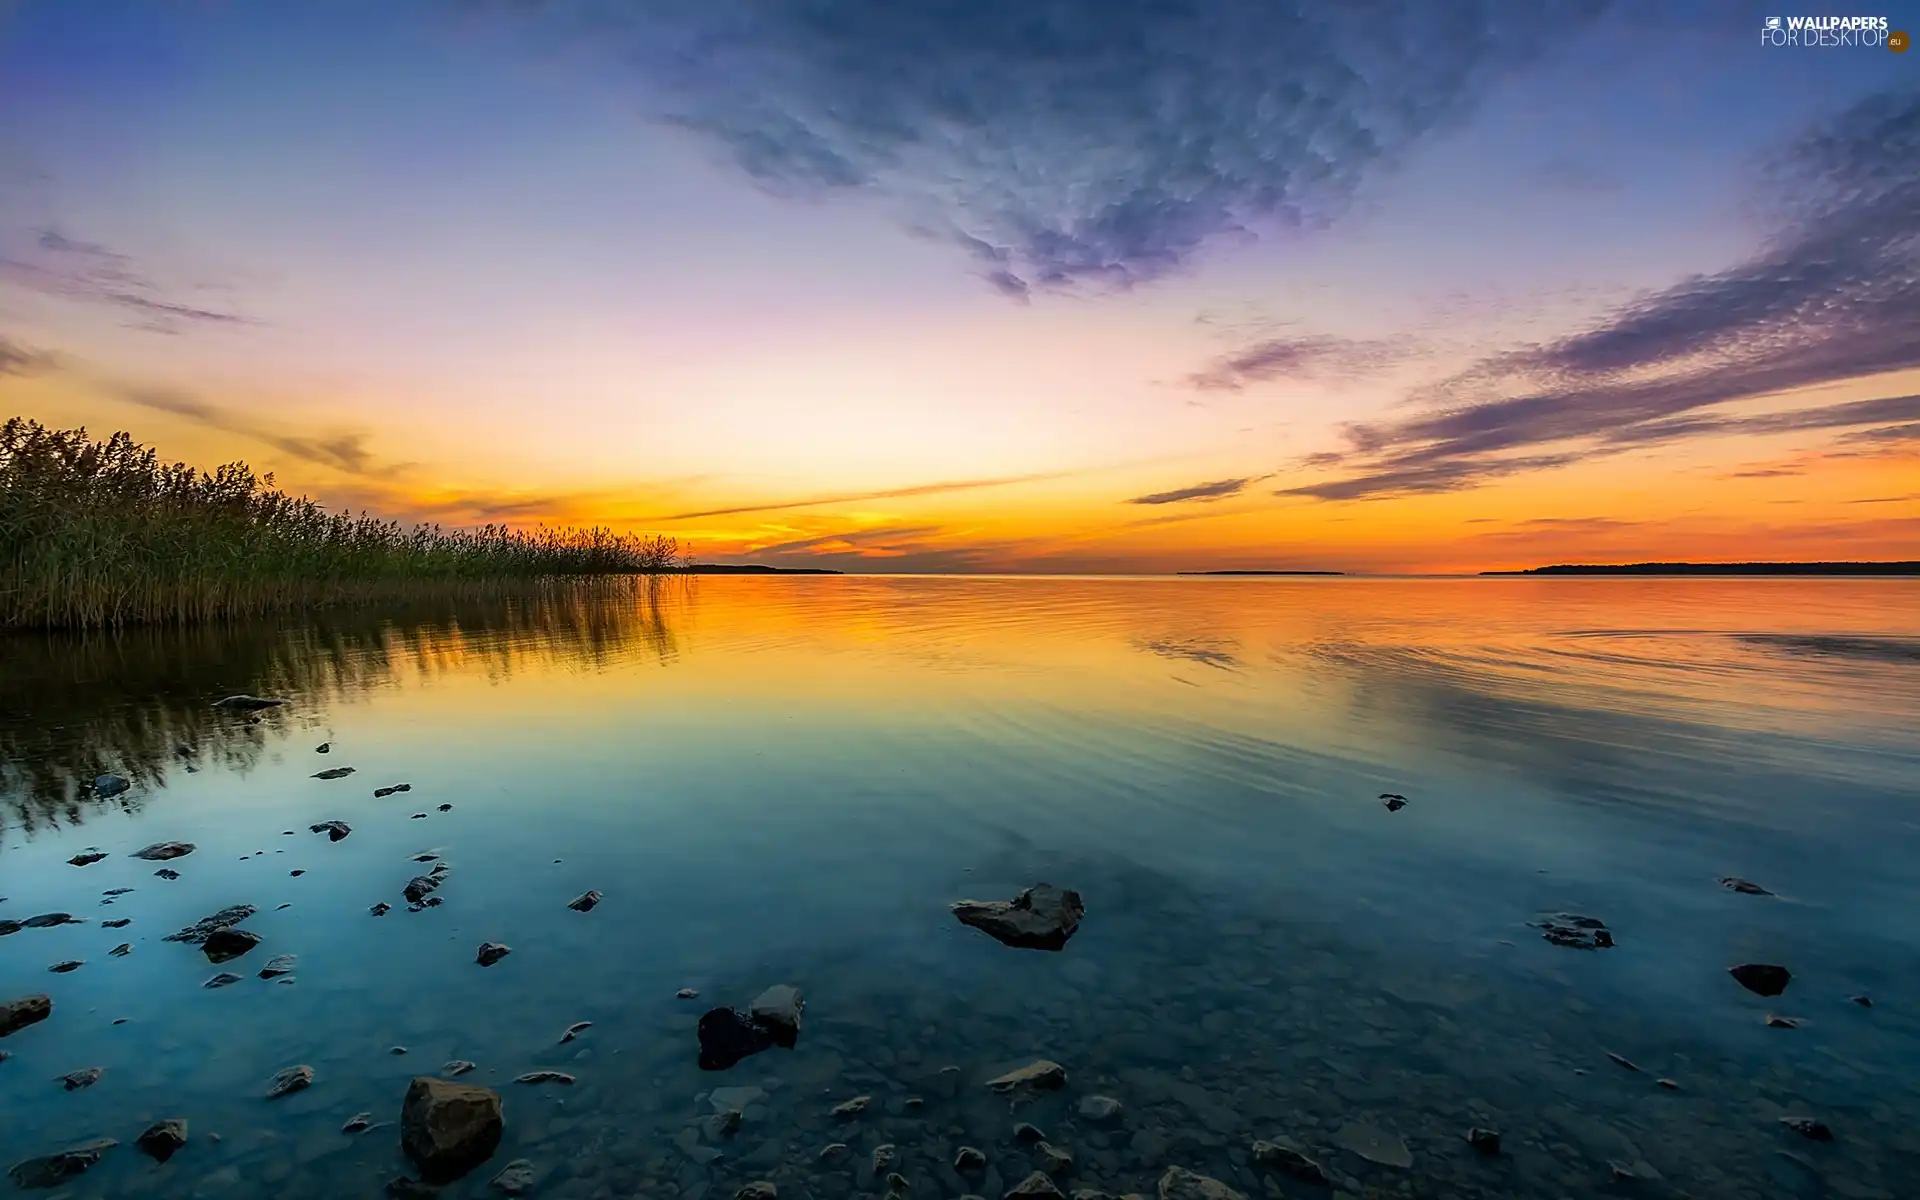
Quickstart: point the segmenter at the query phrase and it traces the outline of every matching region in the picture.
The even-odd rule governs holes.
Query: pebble
[[[839,1103],[833,1106],[829,1112],[832,1117],[843,1120],[850,1119],[866,1112],[871,1105],[871,1097],[867,1095],[861,1095]]]
[[[265,1094],[267,1099],[276,1099],[307,1088],[314,1082],[314,1070],[308,1065],[298,1065],[280,1070],[270,1080]]]

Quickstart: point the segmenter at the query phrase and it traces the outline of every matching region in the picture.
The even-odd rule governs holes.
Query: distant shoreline
[[[1481,576],[1565,575],[1687,575],[1716,576],[1899,576],[1920,575],[1920,561],[1890,562],[1766,562],[1718,563],[1654,562],[1610,565],[1598,564],[1553,565],[1522,570],[1482,571]]]
[[[801,575],[842,575],[842,571],[823,568],[799,568],[777,567],[754,564],[689,564],[682,567],[668,568],[665,573],[731,575],[755,575],[778,574]]]
[[[1180,571],[1175,574],[1182,576],[1341,576],[1346,572],[1323,570],[1212,570],[1210,571]]]

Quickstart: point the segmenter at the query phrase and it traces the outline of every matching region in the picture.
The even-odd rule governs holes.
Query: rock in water
[[[1333,1136],[1335,1144],[1371,1162],[1403,1169],[1411,1168],[1412,1163],[1411,1154],[1402,1139],[1377,1127],[1363,1123],[1348,1123]]]
[[[1246,1200],[1243,1194],[1211,1177],[1179,1167],[1169,1167],[1158,1182],[1158,1200]]]
[[[778,1200],[778,1187],[770,1180],[756,1180],[748,1183],[736,1191],[734,1200]]]
[[[419,1076],[412,1081],[404,1098],[400,1121],[403,1150],[429,1180],[452,1180],[468,1172],[491,1156],[497,1148],[503,1132],[501,1096],[490,1089]]]
[[[130,953],[132,948],[130,943],[123,943],[116,946],[109,951],[109,955],[115,957],[122,957]]]
[[[390,906],[384,902],[378,902],[370,907],[369,911],[372,915],[377,917],[385,915],[390,910]]]
[[[327,834],[331,842],[337,842],[349,836],[351,829],[346,823],[338,820],[330,820],[310,825],[310,832]]]
[[[421,904],[429,894],[438,889],[444,878],[444,874],[437,872],[415,877],[406,884],[403,893],[410,904]]]
[[[481,944],[477,952],[476,960],[480,966],[486,967],[493,965],[511,953],[511,948],[503,944],[487,942]]]
[[[1776,996],[1784,992],[1791,979],[1791,972],[1783,966],[1771,964],[1756,964],[1748,963],[1729,968],[1729,974],[1746,989],[1764,997]]]
[[[0,1004],[0,1038],[10,1035],[21,1029],[46,1019],[52,1012],[51,998],[44,994],[34,994]]]
[[[179,879],[180,875],[178,872],[168,868],[162,868],[153,873],[158,877],[170,881]]]
[[[105,859],[109,855],[103,852],[92,851],[78,854],[69,859],[69,864],[78,867],[84,867]]]
[[[1753,882],[1743,878],[1731,877],[1721,877],[1718,881],[1720,885],[1732,891],[1743,894],[1768,896],[1773,895],[1769,890]]]
[[[519,1159],[509,1162],[489,1183],[489,1187],[495,1191],[507,1196],[517,1197],[523,1195],[534,1186],[534,1165],[530,1160]]]
[[[70,973],[84,965],[84,960],[66,960],[49,966],[49,971],[53,973]]]
[[[175,1118],[158,1121],[139,1136],[135,1143],[140,1149],[158,1162],[165,1163],[187,1143],[188,1123],[186,1119]]]
[[[543,1083],[555,1083],[570,1086],[576,1082],[575,1077],[568,1073],[547,1069],[530,1071],[517,1077],[514,1082],[529,1085],[537,1085]]]
[[[572,1024],[565,1031],[560,1041],[563,1044],[571,1042],[581,1033],[592,1027],[593,1021],[580,1021]]]
[[[697,1024],[700,1069],[712,1071],[728,1069],[742,1059],[770,1048],[775,1044],[772,1033],[736,1010],[718,1006],[704,1013]]]
[[[238,694],[225,697],[215,702],[213,707],[243,711],[249,711],[286,705],[290,701],[279,698],[265,698],[244,694]]]
[[[989,1080],[987,1086],[996,1093],[1009,1094],[1021,1090],[1057,1090],[1064,1087],[1067,1081],[1066,1071],[1059,1063],[1041,1058],[1028,1065]]]
[[[443,1073],[449,1076],[459,1076],[476,1069],[476,1064],[466,1060],[452,1060],[443,1065]]]
[[[277,1099],[308,1088],[314,1080],[314,1071],[309,1065],[299,1065],[283,1069],[275,1074],[270,1081],[266,1094],[267,1099]]]
[[[346,777],[354,773],[356,768],[349,766],[344,766],[325,770],[315,773],[310,777],[321,780],[332,780]]]
[[[167,936],[164,940],[199,945],[204,944],[215,931],[229,928],[252,916],[257,911],[254,906],[242,904],[229,907],[202,919],[193,925]]]
[[[258,945],[262,938],[248,931],[228,927],[211,930],[202,943],[202,950],[211,963],[220,964],[242,956]]]
[[[1601,920],[1583,915],[1562,913],[1545,916],[1531,923],[1541,930],[1543,938],[1556,945],[1582,949],[1612,948],[1615,944],[1613,936]]]
[[[590,912],[600,901],[603,895],[597,890],[590,890],[569,902],[568,907],[574,911],[583,912]]]
[[[1397,794],[1383,793],[1378,798],[1390,812],[1396,812],[1407,806],[1408,802],[1405,796]]]
[[[104,1072],[102,1068],[96,1067],[90,1067],[78,1071],[72,1072],[62,1077],[62,1081],[67,1091],[73,1091],[87,1088],[98,1082]]]
[[[1501,1149],[1501,1136],[1498,1131],[1481,1127],[1473,1127],[1468,1130],[1465,1136],[1470,1145],[1480,1154],[1491,1157],[1499,1156]]]
[[[106,1151],[119,1144],[114,1139],[98,1138],[54,1154],[24,1161],[11,1168],[8,1175],[23,1189],[39,1189],[55,1187],[80,1175],[98,1163]]]
[[[228,972],[222,972],[208,979],[202,986],[207,989],[219,989],[242,981],[242,976]]]
[[[103,798],[117,795],[128,790],[130,786],[129,780],[116,774],[107,773],[97,776],[93,783],[96,794]]]
[[[1304,1182],[1323,1184],[1331,1181],[1321,1165],[1294,1146],[1282,1139],[1278,1141],[1255,1140],[1250,1149],[1255,1163],[1279,1171]]]
[[[263,979],[269,979],[291,974],[297,969],[297,956],[289,954],[275,956],[269,959],[257,974]]]
[[[1061,950],[1077,929],[1085,911],[1081,896],[1076,891],[1057,889],[1045,882],[1022,890],[1012,901],[988,901],[962,900],[951,905],[951,910],[962,923],[981,930],[1004,944],[1014,947],[1056,951]]]
[[[1034,1171],[1006,1192],[1004,1200],[1059,1200],[1064,1196],[1057,1185],[1045,1173]]]
[[[800,989],[792,985],[780,984],[765,989],[750,1005],[749,1016],[754,1023],[768,1030],[773,1036],[776,1045],[791,1049],[796,1043],[800,1029],[805,1002]]]
[[[1789,1116],[1780,1118],[1782,1125],[1808,1139],[1823,1142],[1832,1142],[1833,1135],[1829,1127],[1820,1121],[1805,1116]]]

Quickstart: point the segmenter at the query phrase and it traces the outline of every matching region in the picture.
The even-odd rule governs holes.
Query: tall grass
[[[80,429],[58,430],[13,417],[0,426],[0,628],[90,628],[142,623],[185,623],[463,588],[481,589],[522,580],[666,571],[682,564],[675,539],[618,534],[602,528],[540,528],[523,532],[500,525],[457,531],[326,511],[310,500],[288,495],[238,461],[207,474],[183,463],[167,464],[124,431],[99,442]]]

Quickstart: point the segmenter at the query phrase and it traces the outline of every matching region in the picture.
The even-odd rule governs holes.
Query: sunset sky
[[[439,0],[265,4],[225,0],[0,0],[0,414],[134,435],[201,467],[240,457],[322,502],[414,520],[600,523],[679,538],[700,559],[882,571],[1138,572],[1234,568],[1456,571],[1580,561],[1920,558],[1920,52],[1762,45],[1763,7],[1742,3],[1346,0]],[[1920,0],[1863,8],[1920,29]]]

